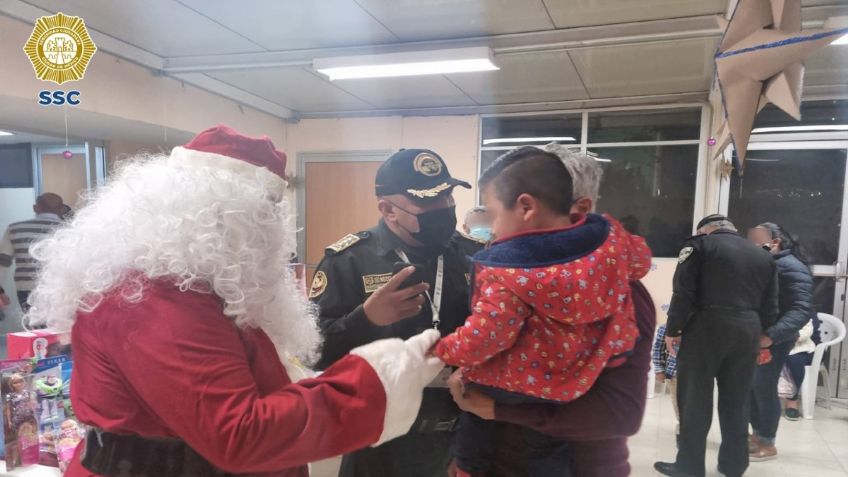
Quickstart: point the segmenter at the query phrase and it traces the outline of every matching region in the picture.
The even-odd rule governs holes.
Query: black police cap
[[[452,177],[442,158],[432,150],[424,149],[401,149],[389,157],[378,169],[375,182],[375,191],[377,196],[403,194],[413,200],[422,201],[436,198],[444,194],[450,193],[456,185],[471,189],[470,183]]]

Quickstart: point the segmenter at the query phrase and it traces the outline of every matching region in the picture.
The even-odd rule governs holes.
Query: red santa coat
[[[299,477],[309,475],[304,464],[374,444],[381,435],[387,399],[381,380],[370,364],[358,356],[347,356],[325,371],[320,378],[291,383],[270,339],[261,330],[240,330],[222,312],[221,301],[214,295],[180,291],[170,283],[158,282],[148,285],[141,303],[130,305],[117,296],[109,296],[92,314],[80,313],[72,331],[74,353],[73,406],[82,422],[114,433],[181,439],[222,471],[249,475]],[[94,476],[79,464],[79,454],[65,475],[69,477]]]

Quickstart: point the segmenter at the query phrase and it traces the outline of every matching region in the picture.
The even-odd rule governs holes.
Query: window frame
[[[483,146],[483,121],[489,118],[545,116],[555,114],[581,115],[581,131],[579,143],[567,144],[573,147],[579,147],[581,152],[586,153],[589,149],[652,146],[698,145],[696,180],[694,194],[694,203],[692,213],[692,233],[694,234],[696,225],[705,212],[706,196],[708,175],[707,143],[711,121],[712,108],[706,102],[696,102],[692,103],[664,104],[634,106],[541,111],[532,112],[480,114],[479,119],[478,135],[477,178],[482,174],[482,156],[485,151],[507,151],[519,145],[507,146]],[[588,143],[589,115],[598,112],[674,110],[679,109],[699,110],[700,114],[699,134],[696,139],[655,141]],[[476,192],[476,204],[481,204],[479,187]]]

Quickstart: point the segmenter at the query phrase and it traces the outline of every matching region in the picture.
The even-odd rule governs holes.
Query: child
[[[678,424],[675,432],[679,442],[679,410],[677,398],[677,392],[676,369],[677,365],[676,356],[672,356],[668,351],[665,340],[666,334],[666,325],[662,324],[657,330],[652,352],[654,371],[656,374],[656,382],[665,383],[671,398],[674,412]],[[675,352],[679,346],[675,345]]]
[[[480,185],[485,206],[493,214],[493,233],[498,238],[490,248],[475,255],[473,310],[465,325],[439,343],[434,353],[448,364],[463,367],[463,377],[499,403],[510,404],[535,402],[566,403],[586,394],[604,368],[621,364],[639,336],[628,284],[643,277],[650,268],[650,252],[642,239],[628,234],[618,222],[596,215],[572,216],[572,179],[558,156],[534,147],[523,147],[500,158],[481,176]],[[486,473],[494,448],[492,424],[466,412],[461,417],[457,440],[457,463],[461,473],[476,475]],[[561,442],[528,430],[526,438],[530,476],[562,475],[567,462]]]

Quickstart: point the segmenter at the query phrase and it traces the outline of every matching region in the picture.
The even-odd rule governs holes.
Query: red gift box
[[[49,330],[36,330],[12,333],[7,334],[7,347],[8,359],[21,359],[37,357],[39,360],[56,353],[50,353],[50,347],[58,348],[61,344],[62,333]]]

